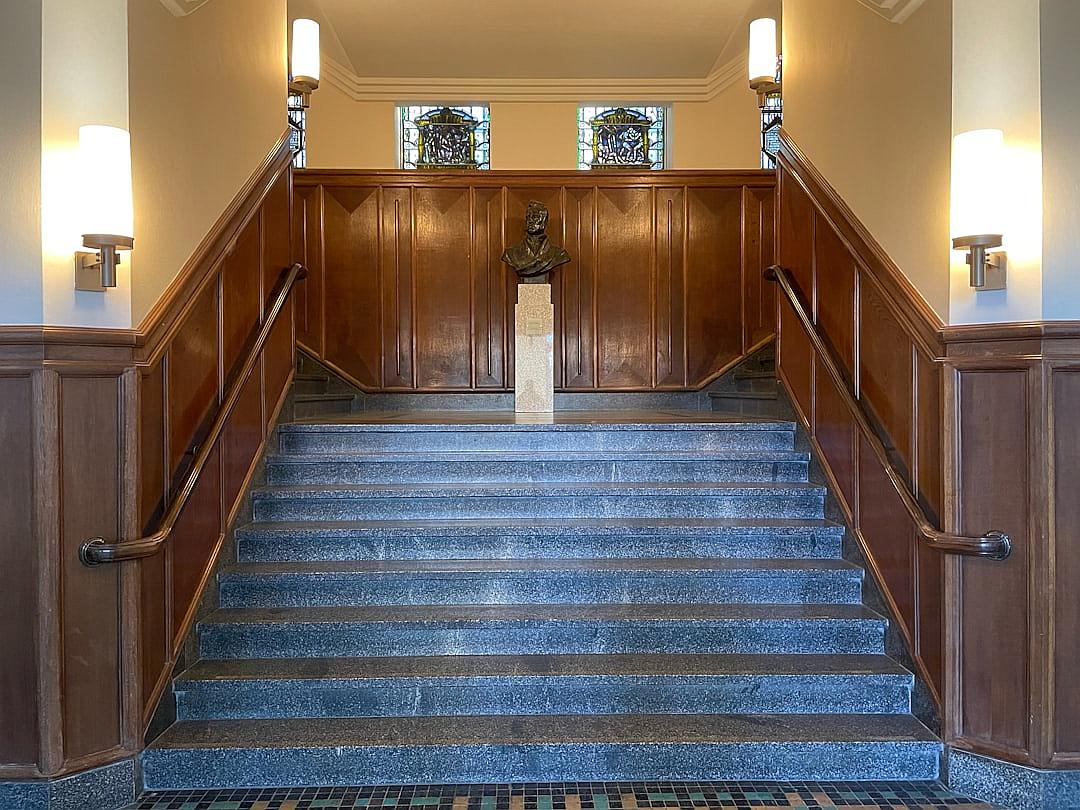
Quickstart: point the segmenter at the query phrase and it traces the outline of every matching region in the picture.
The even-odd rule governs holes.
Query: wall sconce
[[[116,269],[120,259],[118,251],[133,249],[133,215],[130,140],[127,130],[108,126],[91,125],[80,127],[77,164],[80,199],[79,222],[83,245],[95,252],[75,252],[75,289],[100,292],[116,285]]]
[[[321,64],[320,57],[320,28],[318,23],[310,19],[298,18],[293,21],[292,31],[291,74],[289,89],[290,93],[301,96],[303,107],[306,108],[309,104],[310,93],[317,89],[319,85]]]
[[[977,290],[1000,290],[1006,287],[1006,255],[1004,251],[987,252],[1003,244],[1002,202],[999,186],[999,176],[1005,161],[1003,131],[996,129],[982,129],[960,133],[954,137],[952,156],[952,249],[969,251],[966,260],[970,267],[970,285]]]
[[[765,106],[765,98],[768,94],[780,92],[781,86],[777,79],[778,54],[776,32],[777,24],[774,18],[760,18],[752,21],[749,27],[749,85],[759,96],[759,106]]]

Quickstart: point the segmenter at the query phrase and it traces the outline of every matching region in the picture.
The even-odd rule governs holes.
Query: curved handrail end
[[[103,537],[95,537],[85,541],[79,548],[79,558],[83,565],[90,567],[94,567],[105,561],[98,556],[98,549],[108,545],[106,541]]]

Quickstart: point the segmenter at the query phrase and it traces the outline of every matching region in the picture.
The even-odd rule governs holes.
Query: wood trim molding
[[[483,99],[487,101],[581,102],[589,100],[682,102],[686,101],[707,102],[745,78],[745,52],[716,67],[704,77],[653,79],[602,79],[454,78],[378,77],[358,76],[351,67],[323,54],[323,79],[354,101],[415,102],[460,102],[465,99]]]
[[[602,170],[592,171],[570,170],[499,170],[443,172],[391,169],[301,169],[294,172],[294,183],[297,188],[324,186],[375,187],[390,185],[405,187],[428,187],[432,186],[500,188],[506,186],[532,185],[541,187],[564,186],[570,188],[681,187],[691,182],[696,186],[730,187],[740,185],[772,189],[775,185],[775,173],[771,170],[749,169],[719,170],[667,170],[644,172],[637,170]]]

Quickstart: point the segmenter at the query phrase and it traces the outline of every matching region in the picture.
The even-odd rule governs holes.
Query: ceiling
[[[701,78],[744,51],[747,21],[757,16],[779,16],[779,0],[552,0],[532,5],[515,0],[409,0],[290,0],[291,16],[315,16],[324,25],[324,49],[333,59],[344,60],[359,77],[553,79]]]

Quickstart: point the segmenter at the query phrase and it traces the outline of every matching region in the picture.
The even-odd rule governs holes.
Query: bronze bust
[[[570,257],[566,250],[551,243],[546,233],[549,213],[545,205],[537,201],[530,201],[525,214],[525,237],[520,243],[506,249],[502,256],[502,261],[510,265],[525,283],[547,283],[548,274],[557,267],[570,261]]]

